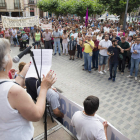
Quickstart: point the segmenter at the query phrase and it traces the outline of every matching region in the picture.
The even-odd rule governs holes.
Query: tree
[[[59,1],[57,0],[42,0],[40,1],[39,1],[37,5],[39,9],[40,9],[45,12],[48,12],[46,11],[56,14],[54,15],[58,15],[57,9],[59,5]]]
[[[125,16],[125,12],[127,0],[98,0],[98,2],[106,6],[107,8],[106,10],[112,14],[115,14],[120,15],[120,23],[123,24],[124,16]],[[140,5],[140,0],[129,0],[128,9],[128,13],[131,13],[134,9],[139,7]]]

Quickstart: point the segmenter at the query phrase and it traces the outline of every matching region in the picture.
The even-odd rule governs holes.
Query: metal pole
[[[126,8],[125,13],[123,26],[124,31],[125,31],[126,23],[127,13],[129,0],[127,0]]]
[[[19,14],[19,18],[20,16],[20,0],[17,2],[19,2],[18,4]]]

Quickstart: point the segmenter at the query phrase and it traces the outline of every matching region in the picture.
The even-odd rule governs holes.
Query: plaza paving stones
[[[98,72],[93,70],[92,71],[91,73],[82,70],[83,68],[83,63],[84,65],[83,59],[81,60],[69,60],[69,57],[63,55],[59,56],[58,54],[55,56],[53,56],[52,63],[52,68],[50,69],[54,70],[57,76],[57,82],[53,85],[56,87],[60,89],[66,97],[79,104],[82,105],[84,100],[87,96],[92,95],[99,97],[100,101],[100,105],[99,109],[96,113],[108,121],[124,134],[126,136],[131,140],[140,140],[140,85],[137,80],[135,82],[134,78],[130,79],[125,76],[129,76],[128,70],[126,68],[124,75],[121,75],[118,71],[117,75],[116,82],[108,81],[109,76],[109,72],[103,75],[98,74]],[[19,53],[19,48],[17,47],[11,47],[13,51],[12,52],[12,56],[14,56]],[[28,62],[30,62],[30,55],[28,54],[21,59],[21,61]],[[13,68],[18,68],[18,64],[13,64]],[[140,71],[139,74],[140,76]]]

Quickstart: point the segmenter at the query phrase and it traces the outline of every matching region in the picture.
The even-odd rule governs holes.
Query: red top
[[[94,51],[98,51],[99,49],[98,48],[99,42],[100,41],[96,40],[94,42],[95,46],[97,47],[92,50]]]
[[[28,33],[26,33],[29,37],[30,29],[28,28],[26,29],[25,27],[24,31]]]
[[[1,31],[0,34],[0,38],[3,38],[4,36],[4,31]]]

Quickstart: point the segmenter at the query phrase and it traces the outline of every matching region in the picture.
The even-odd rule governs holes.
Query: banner
[[[41,22],[41,28],[44,30],[48,29],[52,29],[52,23],[46,24],[42,24]]]
[[[71,121],[73,114],[77,111],[83,111],[84,109],[83,107],[68,99],[62,95],[63,94],[58,93],[60,97],[61,112],[62,111],[64,113],[63,124],[70,132],[76,136],[76,132],[74,127],[72,126]],[[130,140],[127,138],[119,131],[113,126],[108,122],[107,134],[108,140]],[[105,120],[98,115],[96,114],[95,116],[99,119],[102,124]]]
[[[39,26],[39,16],[25,17],[14,17],[2,16],[2,24],[4,28],[8,28],[19,27],[33,27],[34,25]]]

